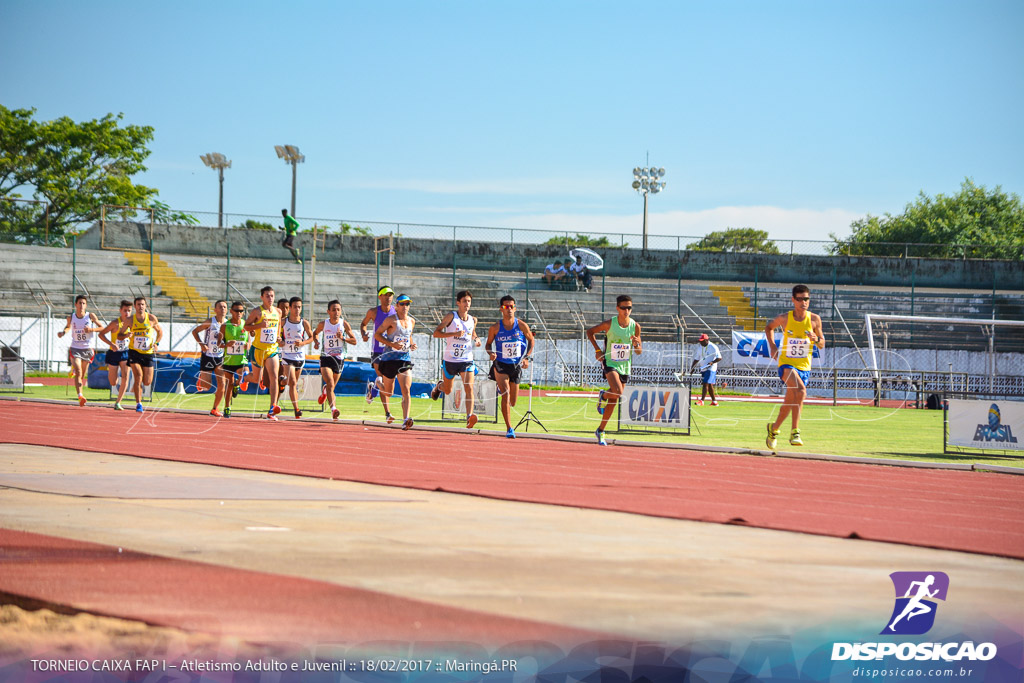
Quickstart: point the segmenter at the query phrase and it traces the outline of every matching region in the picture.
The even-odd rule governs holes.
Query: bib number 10
[[[625,361],[630,359],[630,350],[631,348],[629,344],[613,343],[611,346],[611,351],[610,355],[612,361]]]

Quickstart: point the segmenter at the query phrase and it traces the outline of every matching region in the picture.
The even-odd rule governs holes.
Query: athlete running
[[[218,370],[224,360],[224,350],[217,342],[221,327],[225,322],[227,314],[227,302],[219,299],[214,306],[214,315],[192,329],[192,335],[201,349],[200,370],[196,385],[197,392],[203,392],[209,390],[213,385],[212,376],[216,376],[216,388],[214,404],[210,414],[217,417],[223,416],[218,409],[227,388],[226,383],[222,381],[222,374]],[[206,333],[200,339],[200,333]]]
[[[281,298],[276,302],[276,306],[279,312],[282,323],[287,319],[289,314],[290,300],[287,298]],[[282,362],[279,365],[278,381],[279,395],[283,393],[287,384],[286,364]]]
[[[270,407],[267,414],[268,419],[278,421],[276,416],[280,411],[278,404],[279,388],[275,378],[279,375],[280,363],[280,349],[278,344],[280,336],[281,319],[279,310],[274,307],[274,289],[270,286],[265,286],[261,291],[262,305],[249,314],[244,327],[246,331],[255,334],[250,353],[251,367],[249,372],[244,375],[240,383],[240,391],[246,391],[249,382],[254,381],[259,383],[265,372],[267,389],[270,396]]]
[[[148,312],[146,297],[137,297],[134,301],[135,312],[133,314],[131,324],[131,340],[129,346],[129,363],[133,377],[133,393],[137,403],[135,411],[139,413],[143,413],[142,399],[144,387],[152,385],[154,373],[154,354],[163,336],[163,332],[156,316]]]
[[[607,423],[614,413],[615,406],[622,394],[630,374],[633,354],[642,354],[641,328],[639,324],[630,317],[633,308],[631,296],[621,295],[616,299],[617,317],[605,321],[587,330],[587,335],[595,350],[595,358],[604,364],[603,371],[609,385],[609,390],[600,392],[597,407],[598,411],[602,416],[600,425],[595,432],[599,445],[607,445],[603,434]],[[606,334],[605,348],[601,349],[595,337],[602,332]]]
[[[75,299],[75,311],[68,315],[65,328],[57,334],[60,339],[71,329],[72,338],[68,354],[79,404],[83,407],[87,401],[83,394],[83,387],[85,383],[89,365],[94,355],[94,351],[92,347],[95,333],[101,331],[105,328],[93,313],[87,311],[87,297],[79,294]]]
[[[245,364],[252,337],[245,329],[244,325],[245,315],[245,308],[242,302],[236,301],[231,304],[231,318],[224,322],[217,335],[217,344],[223,350],[224,360],[218,371],[223,379],[227,388],[224,393],[225,407],[223,413],[224,418],[231,418],[231,400],[237,396],[242,369]]]
[[[492,362],[489,377],[496,381],[498,392],[501,397],[501,410],[507,429],[506,437],[514,439],[516,435],[511,423],[510,406],[515,407],[518,394],[521,369],[527,369],[531,361],[535,342],[532,332],[527,324],[515,317],[516,305],[515,300],[510,294],[502,297],[499,303],[501,319],[489,327],[485,348]],[[491,351],[495,343],[497,351]]]
[[[368,325],[372,320],[375,330],[381,326],[384,320],[395,313],[395,308],[392,304],[394,293],[390,287],[384,286],[378,290],[379,305],[374,308],[369,309],[360,324],[360,330],[363,341],[369,341],[371,337],[367,330]],[[371,362],[376,374],[375,379],[367,382],[366,395],[367,403],[372,403],[373,399],[379,395],[386,415],[390,415],[388,397],[380,392],[381,375],[378,360],[379,355],[387,350],[385,346],[378,342],[374,334],[371,349]]]
[[[112,321],[99,332],[99,339],[109,347],[104,356],[108,371],[108,380],[111,388],[117,386],[118,393],[113,409],[118,411],[123,410],[121,403],[127,388],[129,372],[128,361],[128,351],[131,333],[132,302],[123,299],[120,303],[119,317]],[[120,381],[117,380],[120,371]]]
[[[393,393],[396,376],[402,393],[403,429],[408,431],[413,425],[414,420],[410,417],[411,401],[410,396],[412,379],[411,370],[413,366],[410,353],[418,347],[412,340],[412,331],[416,322],[414,318],[408,314],[411,304],[411,298],[403,294],[396,299],[396,313],[386,318],[380,326],[375,329],[374,337],[384,348],[378,359],[379,371],[381,375],[381,384],[380,395],[390,397]]]
[[[472,303],[472,294],[464,289],[456,294],[457,308],[446,315],[433,333],[433,337],[446,340],[442,356],[442,380],[436,383],[430,394],[431,400],[436,400],[442,394],[446,395],[451,392],[453,382],[456,376],[460,376],[464,387],[467,419],[466,428],[472,428],[479,419],[474,412],[474,377],[476,369],[473,359],[473,348],[481,343],[475,333],[476,319],[468,313]]]
[[[906,616],[907,622],[912,618],[932,611],[932,607],[924,603],[923,599],[927,597],[934,597],[939,591],[938,587],[933,591],[929,591],[929,587],[933,585],[935,581],[935,575],[929,574],[924,581],[917,581],[911,582],[903,598],[910,598],[904,608],[888,627],[888,630],[895,632],[895,625]],[[911,593],[917,585],[916,593],[911,597]]]
[[[305,363],[305,352],[304,347],[314,341],[310,326],[301,316],[303,304],[301,297],[294,297],[289,300],[288,317],[282,325],[282,363],[287,381],[290,399],[293,405],[294,414],[296,419],[302,418],[302,412],[298,406],[297,384],[303,367]]]
[[[777,357],[779,365],[778,372],[786,387],[784,402],[774,423],[767,423],[766,446],[775,454],[778,433],[787,415],[791,415],[792,427],[789,444],[796,446],[803,446],[799,428],[799,421],[810,375],[813,351],[812,345],[824,350],[825,343],[820,316],[809,311],[809,288],[805,285],[796,285],[792,291],[793,310],[775,318],[767,324],[764,330],[772,359]],[[783,328],[782,347],[778,348],[775,342],[773,331],[779,327]]]
[[[323,386],[318,401],[321,405],[327,400],[331,410],[333,420],[338,420],[340,413],[336,406],[335,387],[341,376],[345,360],[346,344],[355,345],[357,341],[349,323],[341,317],[341,303],[337,300],[331,300],[327,307],[328,318],[319,323],[313,333],[314,345],[318,345],[318,341],[322,332],[324,341],[320,359],[320,368]],[[386,417],[389,423],[393,421],[391,414],[387,412]]]

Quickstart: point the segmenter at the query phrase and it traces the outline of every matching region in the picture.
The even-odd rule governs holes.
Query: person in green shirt
[[[287,209],[282,209],[281,211],[284,221],[284,226],[282,229],[286,232],[286,236],[281,245],[290,250],[295,258],[296,263],[301,263],[298,253],[294,246],[294,239],[297,232],[301,226],[295,218],[289,215]]]
[[[224,363],[218,368],[218,372],[224,381],[230,381],[229,387],[224,393],[225,408],[223,413],[224,417],[231,417],[231,399],[237,396],[239,379],[242,369],[246,362],[246,356],[251,340],[250,335],[244,328],[245,307],[241,301],[234,301],[231,307],[231,317],[221,327],[217,335],[217,344],[224,349]]]
[[[596,359],[604,364],[603,371],[609,385],[609,390],[600,392],[597,408],[602,417],[599,428],[595,432],[599,445],[606,445],[604,430],[609,420],[629,378],[633,353],[642,354],[641,330],[640,325],[630,317],[633,308],[631,296],[621,295],[616,299],[617,317],[605,321],[587,330],[587,335],[595,350]],[[602,332],[606,334],[605,348],[601,349],[595,337]]]

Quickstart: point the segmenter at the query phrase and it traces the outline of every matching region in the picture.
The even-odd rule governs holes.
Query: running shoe
[[[114,404],[113,409],[116,411],[120,411],[124,410],[124,409],[119,402],[118,402]]]
[[[337,408],[333,408],[332,411],[332,419],[334,420],[338,420],[340,416],[340,412]]]
[[[365,397],[367,404],[372,403],[374,396],[373,391],[375,387],[372,381],[367,381],[367,384],[365,393]]]
[[[279,414],[281,411],[281,409],[279,405],[273,405],[271,409],[271,412],[275,415]]]
[[[262,377],[259,383],[259,389],[262,390],[266,391],[267,389],[265,382],[263,378]]]
[[[716,400],[714,400],[711,402],[711,406],[718,406],[719,404],[720,403]]]
[[[237,398],[239,391],[239,385],[235,383],[232,387],[232,396],[233,398]]]
[[[599,445],[603,446],[607,446],[603,430],[599,429],[595,431],[595,435],[597,438]]]
[[[87,401],[87,400],[84,396],[80,395],[79,394],[78,399],[79,405],[82,406],[86,405]]]
[[[597,403],[597,412],[603,415],[603,412],[605,404],[605,390],[600,391]]]
[[[698,406],[703,406],[704,404],[704,400],[702,399],[697,399],[694,403]]]
[[[209,414],[215,417],[223,417],[223,414],[219,411],[215,409],[212,409]]]
[[[475,414],[470,414],[467,418],[466,428],[471,429],[476,424],[478,420],[478,416]]]
[[[269,412],[266,416],[268,420],[275,421],[279,421],[277,417],[273,414]]]
[[[771,423],[767,423],[766,427],[767,429],[767,437],[765,442],[768,449],[775,453],[777,446],[777,439],[778,431],[774,430]]]
[[[278,382],[279,387],[279,391],[283,391],[285,389],[287,381],[285,377],[279,375]]]
[[[789,440],[790,444],[796,446],[800,446],[804,445],[801,437],[799,429],[793,429]]]
[[[139,413],[143,413],[144,412],[144,408],[141,403],[137,403],[136,407],[135,412]]]
[[[391,424],[393,423],[395,419],[393,415],[389,412],[387,412],[386,415],[386,420],[387,424]]]
[[[328,385],[324,384],[320,395],[317,400],[320,405],[323,405],[327,398],[328,392]]]
[[[432,389],[430,395],[431,400],[435,401],[440,397],[441,393],[440,387],[440,383],[436,383]]]
[[[295,419],[301,419],[302,415],[302,411],[298,409],[297,408],[294,412]]]
[[[230,418],[231,416],[231,412],[230,408],[226,408],[223,412],[223,416],[226,418]]]
[[[514,429],[510,427],[507,432],[506,434],[506,438],[513,439],[517,438]]]
[[[414,420],[410,417],[405,420],[403,424],[403,430],[409,430],[414,424]]]
[[[246,379],[242,379],[239,384],[238,389],[242,392],[247,392],[249,382]],[[232,396],[237,397],[237,391],[236,390]]]

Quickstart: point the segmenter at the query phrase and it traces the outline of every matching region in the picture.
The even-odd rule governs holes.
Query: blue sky
[[[220,151],[234,162],[225,179],[225,211],[240,214],[276,214],[290,203],[291,169],[274,154],[274,145],[296,144],[308,159],[298,170],[298,217],[638,233],[642,223],[642,200],[630,187],[633,167],[650,162],[666,169],[667,189],[650,200],[651,233],[695,235],[730,227],[761,227],[778,239],[823,239],[867,213],[898,212],[922,190],[929,194],[955,192],[964,177],[1024,195],[1024,40],[1024,1],[704,2],[635,3],[617,2],[151,2],[0,0],[0,102],[9,107],[35,107],[41,120],[67,115],[80,120],[123,111],[126,122],[156,127],[143,183],[160,189],[160,199],[179,210],[217,211],[217,173],[201,165],[200,154]]]

